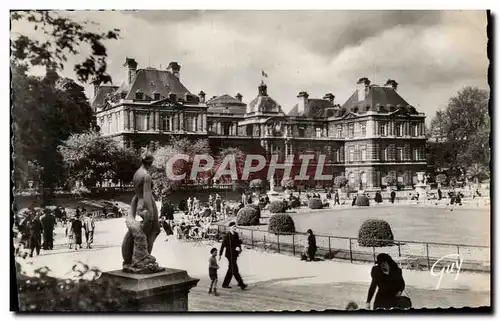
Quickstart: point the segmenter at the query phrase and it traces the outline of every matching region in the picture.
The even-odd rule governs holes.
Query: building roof
[[[328,112],[329,110],[333,110],[335,107],[330,101],[322,99],[308,99],[305,109],[303,113],[298,113],[298,104],[294,105],[290,111],[288,112],[288,116],[302,116],[310,118],[314,118],[321,117],[323,118],[331,116]]]
[[[101,85],[97,90],[96,94],[95,95],[92,100],[91,105],[92,109],[97,110],[95,109],[100,108],[104,105],[106,97],[109,95],[113,95],[116,91],[118,88],[118,86]]]
[[[135,99],[135,95],[138,90],[142,91],[145,96],[145,100],[153,100],[154,96],[154,93],[159,93],[162,99],[168,97],[170,93],[178,95],[176,97],[182,97],[186,94],[192,95],[186,87],[181,83],[179,79],[170,72],[166,70],[160,70],[152,68],[148,68],[146,69],[138,69],[135,77],[132,81],[132,83],[125,99]]]
[[[282,113],[282,109],[281,107],[275,100],[268,96],[262,96],[260,95],[255,98],[249,103],[249,113],[253,112],[272,113]]]
[[[107,94],[113,96],[115,102],[122,98],[129,100],[134,100],[137,92],[143,92],[145,101],[150,101],[154,100],[154,94],[156,93],[160,94],[160,99],[168,98],[170,94],[175,94],[179,98],[185,99],[186,94],[192,96],[192,100],[198,102],[198,97],[190,93],[189,91],[172,72],[165,70],[159,70],[154,68],[138,69],[135,76],[132,80],[130,84],[123,82],[118,86],[100,86],[92,102],[91,106],[95,108],[104,106]]]
[[[206,103],[208,107],[208,112],[215,113],[227,113],[241,115],[245,114],[246,110],[246,104],[235,98],[227,94],[225,94],[211,99]]]
[[[369,88],[368,93],[363,101],[358,101],[358,90],[355,91],[346,102],[342,105],[342,109],[347,113],[349,112],[362,113],[368,110],[379,112],[389,112],[391,107],[395,109],[399,107],[407,108],[410,105],[393,89],[394,88],[374,85],[367,87]],[[414,108],[411,113],[415,113],[416,113],[416,110],[413,112]]]

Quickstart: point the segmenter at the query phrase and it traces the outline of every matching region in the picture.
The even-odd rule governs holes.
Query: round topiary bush
[[[248,207],[255,209],[257,212],[258,217],[260,220],[261,216],[261,210],[260,203],[258,204],[249,204]]]
[[[295,227],[294,222],[291,216],[287,214],[275,214],[269,219],[268,230],[270,233],[279,234],[291,234],[295,233]]]
[[[357,206],[369,206],[369,200],[367,196],[363,195],[358,195],[360,196],[357,196],[355,204]]]
[[[300,200],[297,198],[293,198],[291,202],[290,203],[290,207],[293,208],[299,208],[300,206]]]
[[[316,198],[311,198],[309,201],[309,208],[312,209],[321,209],[323,208],[323,204],[321,200],[322,199]]]
[[[286,211],[285,204],[281,201],[274,201],[270,203],[269,208],[270,213],[285,213]]]
[[[381,247],[385,246],[392,245],[394,238],[391,228],[388,222],[383,220],[375,219],[369,219],[364,222],[361,226],[358,233],[358,245],[366,247]]]
[[[237,225],[244,226],[259,225],[259,219],[257,211],[253,208],[249,207],[244,207],[246,208],[243,208],[238,211],[236,219]]]

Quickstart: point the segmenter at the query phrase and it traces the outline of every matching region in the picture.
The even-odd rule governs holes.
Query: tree
[[[430,131],[433,142],[429,144],[430,165],[437,169],[449,169],[453,171],[462,172],[475,164],[480,164],[484,166],[488,166],[490,159],[490,149],[489,138],[491,129],[490,128],[489,112],[488,108],[489,92],[475,87],[466,87],[458,92],[456,96],[450,98],[447,108],[437,112],[435,117],[432,121]]]
[[[158,196],[171,189],[175,190],[179,185],[188,181],[191,173],[192,165],[195,155],[204,155],[208,154],[210,149],[207,139],[200,139],[193,142],[184,137],[180,139],[174,139],[169,146],[161,146],[156,149],[153,154],[154,158],[154,164],[155,169],[152,175],[155,191]],[[166,174],[166,168],[168,160],[172,157],[180,154],[184,154],[189,156],[189,161],[176,161],[173,165],[172,171],[174,175],[179,175],[186,174],[186,178],[182,181],[176,180],[171,180]]]
[[[63,161],[56,147],[72,133],[79,133],[87,130],[95,121],[83,88],[70,79],[60,77],[54,72],[48,71],[44,78],[27,75],[27,66],[12,63],[12,105],[14,153],[14,176],[18,186],[23,186],[27,180],[34,180],[39,187],[51,189],[64,182],[65,174]],[[36,163],[39,169],[38,179],[30,176],[29,162]]]
[[[105,32],[95,33],[88,30],[89,22],[78,23],[53,11],[13,11],[10,16],[13,29],[17,21],[29,22],[33,27],[45,40],[33,39],[23,34],[13,37],[10,44],[12,58],[18,63],[25,63],[31,66],[42,66],[49,70],[55,71],[63,69],[68,55],[76,55],[81,52],[80,47],[84,44],[89,47],[82,51],[90,51],[89,56],[73,67],[80,82],[87,82],[90,78],[96,84],[111,82],[111,78],[107,73],[107,64],[106,60],[107,54],[103,41],[117,39],[119,35],[119,30],[115,29]]]
[[[446,182],[447,176],[444,174],[438,174],[435,179],[435,180],[439,187],[440,186],[444,183]]]
[[[281,185],[283,188],[291,190],[292,189],[295,187],[295,183],[293,179],[289,178],[286,178],[281,181]]]
[[[216,158],[214,162],[213,172],[214,176],[217,171],[218,171],[224,160],[227,156],[232,155],[235,157],[236,170],[238,178],[242,177],[245,161],[245,155],[239,148],[229,147],[228,148],[224,148],[220,150],[219,154]],[[224,181],[231,181],[230,175],[224,175],[220,177]],[[228,168],[226,165],[226,169]]]
[[[109,137],[104,137],[94,131],[91,130],[80,134],[73,134],[65,141],[60,145],[58,149],[71,176],[75,179],[82,182],[87,188],[95,187],[100,182],[110,179],[116,182],[130,182],[140,163],[138,155],[132,149],[123,147],[116,141]]]
[[[348,182],[348,179],[344,176],[336,176],[334,180],[334,184],[339,188],[341,188],[345,186]]]
[[[477,184],[481,181],[488,178],[489,176],[489,170],[486,166],[479,164],[476,163],[469,167],[466,172],[466,177],[469,179],[474,180],[474,183]]]

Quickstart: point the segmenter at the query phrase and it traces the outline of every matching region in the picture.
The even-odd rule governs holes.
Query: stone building
[[[266,84],[262,82],[257,89],[257,95],[246,105],[240,93],[233,97],[226,94],[206,100],[206,94],[202,91],[197,95],[192,94],[180,81],[180,65],[172,61],[164,71],[151,68],[137,69],[137,61],[127,58],[124,66],[128,80],[118,86],[101,86],[96,89],[92,104],[103,135],[111,136],[130,146],[143,147],[154,141],[167,145],[173,137],[186,137],[190,139],[207,138],[214,154],[222,148],[237,147],[248,153],[257,153],[267,156],[278,155],[279,162],[289,161],[293,174],[297,174],[300,168],[299,155],[313,154],[307,174],[312,175],[308,185],[332,186],[332,181],[313,182],[313,177],[320,155],[325,155],[322,173],[326,175],[345,176],[353,190],[376,190],[385,187],[384,177],[392,171],[396,174],[399,188],[411,188],[416,181],[416,172],[426,170],[425,137],[425,115],[419,112],[398,94],[396,81],[390,79],[382,86],[372,84],[368,78],[360,78],[352,94],[343,105],[336,104],[333,93],[327,93],[322,99],[312,98],[304,91],[298,93],[297,102],[288,113],[268,93]],[[275,178],[279,183],[281,172],[277,172]]]

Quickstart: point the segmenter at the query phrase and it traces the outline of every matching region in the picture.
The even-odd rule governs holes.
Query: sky
[[[120,40],[105,42],[108,52],[108,70],[117,85],[126,78],[126,71],[123,65],[126,57],[134,58],[140,67],[166,68],[171,60],[181,64],[180,78],[184,85],[195,95],[202,89],[209,97],[225,94],[234,95],[241,92],[244,102],[249,103],[257,94],[257,87],[262,79],[262,69],[267,75],[268,94],[280,104],[285,112],[292,108],[300,91],[307,91],[311,98],[321,98],[327,93],[334,93],[336,103],[343,104],[355,90],[357,79],[367,77],[375,84],[384,85],[388,78],[395,79],[399,84],[398,91],[407,102],[426,114],[428,123],[437,110],[445,108],[449,99],[465,86],[476,86],[489,90],[487,79],[488,61],[487,54],[486,11],[173,11],[144,11],[81,11],[65,13],[78,21],[92,21],[96,23],[90,27],[104,31],[120,28]],[[28,23],[12,24],[11,36],[24,34],[40,37]],[[74,78],[73,65],[82,60],[83,55],[69,58],[62,75]],[[89,99],[92,94],[91,86],[86,86]],[[82,54],[88,49],[82,47]]]

